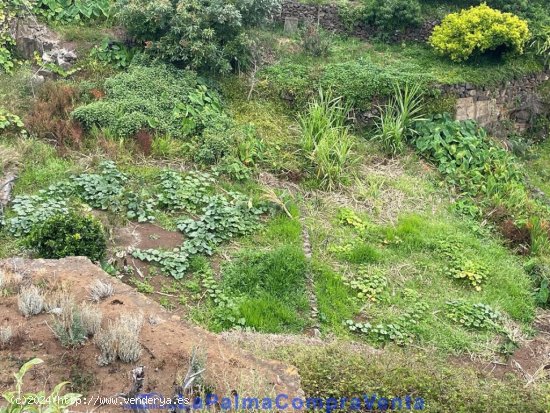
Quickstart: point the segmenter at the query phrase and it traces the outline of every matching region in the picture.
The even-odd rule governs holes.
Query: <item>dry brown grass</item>
[[[101,328],[97,334],[95,341],[101,353],[98,359],[98,364],[103,365],[107,365],[115,361],[117,358],[124,362],[129,363],[137,361],[141,355],[142,349],[139,340],[139,336],[143,323],[143,315],[123,314],[117,320],[109,322],[105,328]]]
[[[47,82],[42,86],[38,95],[24,121],[27,129],[31,134],[39,138],[51,142],[60,147],[80,145],[84,132],[82,127],[76,122],[71,119],[70,114],[74,108],[79,96],[79,92],[77,88],[67,84],[56,82]]]
[[[92,305],[88,303],[84,303],[80,309],[80,314],[82,326],[88,336],[95,335],[100,331],[103,315],[100,309],[96,306]]]
[[[44,304],[44,299],[40,290],[38,287],[32,285],[27,287],[22,288],[18,296],[18,307],[20,311],[25,317],[29,317],[33,315],[36,315],[42,312]]]

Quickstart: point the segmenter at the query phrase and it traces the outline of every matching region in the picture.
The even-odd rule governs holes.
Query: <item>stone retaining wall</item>
[[[276,16],[275,20],[284,24],[286,29],[292,31],[299,25],[305,24],[318,21],[321,27],[331,32],[343,34],[350,34],[360,38],[367,39],[375,36],[379,33],[376,28],[361,24],[353,28],[348,28],[341,16],[340,10],[338,6],[329,4],[317,6],[318,5],[300,3],[298,0],[285,0],[282,5],[280,15]],[[390,36],[393,41],[423,41],[427,40],[437,22],[437,21],[424,22],[421,27],[412,27],[401,31],[397,30]]]
[[[550,79],[549,72],[533,74],[519,79],[508,81],[498,87],[490,88],[485,87],[479,88],[471,84],[445,85],[440,86],[440,90],[444,93],[457,96],[457,101],[455,107],[455,119],[460,120],[473,119],[481,125],[494,131],[502,130],[502,122],[509,121],[515,125],[515,129],[522,131],[526,129],[533,117],[540,113],[543,109],[537,99],[536,91],[541,84]]]

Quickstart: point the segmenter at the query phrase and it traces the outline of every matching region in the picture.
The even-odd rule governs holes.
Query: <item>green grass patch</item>
[[[68,158],[63,158],[58,155],[56,149],[46,143],[33,139],[28,139],[22,142],[5,142],[6,145],[14,148],[20,155],[19,174],[14,186],[14,195],[28,194],[32,194],[53,184],[65,179],[72,173],[77,172],[77,168],[73,161]]]
[[[4,73],[0,73],[0,106],[12,113],[23,116],[30,105],[30,103],[33,98],[33,91],[31,85],[31,79],[33,72],[30,65],[23,65],[16,68],[15,72],[9,75]]]
[[[299,331],[305,326],[303,313],[307,308],[307,300],[305,294],[305,279],[307,264],[302,250],[298,247],[288,245],[279,247],[269,251],[244,250],[229,264],[222,271],[221,287],[228,297],[240,297],[238,306],[246,325],[255,328],[260,331],[273,333],[280,332]]]
[[[250,296],[265,293],[282,301],[293,302],[297,291],[304,290],[304,277],[306,269],[306,262],[303,253],[298,247],[284,246],[272,251],[262,252],[244,251],[236,261],[228,266],[223,272],[222,286],[230,291],[242,293]]]
[[[339,325],[350,319],[367,322],[374,326],[401,323],[417,302],[427,303],[428,309],[420,317],[419,322],[404,326],[423,345],[433,346],[445,352],[459,353],[466,350],[483,352],[492,346],[494,351],[498,350],[494,331],[468,329],[451,321],[446,315],[448,301],[459,300],[472,304],[481,303],[489,305],[515,321],[527,332],[535,314],[535,304],[531,292],[532,286],[519,258],[514,256],[498,241],[485,232],[480,234],[473,221],[457,217],[443,210],[434,215],[422,214],[403,214],[395,225],[378,225],[368,222],[364,216],[358,215],[359,219],[365,223],[365,229],[361,230],[361,224],[354,228],[349,224],[334,221],[330,227],[316,228],[314,241],[315,251],[324,262],[332,262],[333,271],[319,271],[316,276],[318,301],[322,312],[327,314],[326,326],[331,330],[343,332]],[[466,279],[454,278],[450,266],[452,261],[442,248],[443,241],[457,246],[458,255],[455,260],[460,269],[483,268],[485,272],[479,292]],[[376,261],[360,260],[341,260],[340,252],[329,255],[319,249],[319,240],[327,240],[340,248],[350,244],[362,251],[376,251]],[[369,273],[386,280],[382,292],[373,300],[364,299],[359,290],[344,286],[343,280],[357,279],[362,288],[370,288]],[[339,308],[331,308],[332,303],[345,303]]]
[[[528,175],[531,184],[541,190],[550,198],[550,140],[546,140],[546,141],[536,146],[536,147],[533,151],[534,157],[531,159],[525,162]]]
[[[268,294],[257,297],[245,299],[239,306],[240,313],[245,320],[247,326],[262,332],[276,333],[289,332],[300,332],[304,327],[304,318],[297,315],[296,310],[292,305],[286,303],[282,303],[277,299]]]
[[[319,262],[315,262],[312,269],[314,276],[315,286],[320,316],[321,325],[325,331],[333,332],[339,335],[348,335],[349,332],[343,323],[343,320],[351,319],[358,312],[359,308],[357,301],[353,300],[353,292],[343,282],[342,277],[328,266]]]

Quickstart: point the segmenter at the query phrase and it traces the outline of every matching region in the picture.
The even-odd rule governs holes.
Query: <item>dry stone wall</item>
[[[277,21],[283,24],[287,32],[293,32],[298,26],[314,22],[319,22],[320,26],[326,30],[336,33],[347,34],[351,34],[357,37],[365,39],[371,38],[379,34],[377,29],[364,24],[351,28],[347,27],[344,20],[341,16],[339,7],[331,4],[323,5],[305,4],[295,0],[288,0],[283,2],[280,13],[276,18]],[[437,22],[438,21],[428,21],[416,28],[412,27],[402,31],[396,31],[389,36],[395,41],[426,41]]]
[[[537,90],[540,85],[550,79],[549,72],[529,75],[519,79],[508,81],[498,87],[490,88],[484,87],[480,88],[470,84],[446,85],[440,87],[443,93],[449,93],[457,96],[455,108],[455,119],[460,120],[473,119],[481,125],[494,131],[502,129],[502,123],[508,121],[515,125],[515,130],[522,131],[526,129],[534,116],[538,115],[543,109],[537,100]]]

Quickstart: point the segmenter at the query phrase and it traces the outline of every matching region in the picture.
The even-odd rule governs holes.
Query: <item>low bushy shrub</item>
[[[227,72],[234,66],[243,64],[248,58],[248,39],[245,33],[245,28],[262,22],[273,14],[279,5],[279,0],[239,0],[228,3],[220,0],[209,1],[203,0],[179,1],[117,0],[116,5],[118,19],[131,36],[146,43],[149,52],[168,61],[179,62],[190,68],[210,71]]]
[[[13,332],[12,327],[8,325],[0,327],[0,348],[4,348],[10,344],[12,340],[14,335]]]
[[[37,0],[32,3],[33,8],[33,12],[46,18],[51,21],[65,23],[95,19],[104,18],[108,17],[110,13],[110,9],[111,5],[109,0]]]
[[[102,319],[103,315],[99,307],[89,304],[84,304],[80,309],[80,319],[82,327],[87,336],[94,335],[100,331]]]
[[[223,116],[221,103],[217,94],[211,90],[191,71],[179,71],[168,66],[158,64],[150,65],[132,64],[127,72],[118,74],[106,81],[104,86],[106,95],[103,99],[78,108],[72,112],[72,116],[88,130],[94,127],[107,128],[118,137],[131,137],[143,129],[151,129],[157,132],[179,138],[200,132],[212,122],[218,121]]]
[[[71,297],[66,296],[59,310],[54,317],[52,329],[56,337],[60,342],[63,347],[70,348],[74,348],[83,344],[87,338],[87,333],[86,329],[83,325],[80,311],[76,306]]]
[[[220,122],[217,124],[204,130],[203,134],[199,139],[198,146],[194,154],[194,158],[195,162],[205,165],[214,165],[220,162],[223,158],[232,153],[235,149],[235,135],[229,130],[232,128],[232,124],[228,118],[226,122]]]
[[[47,258],[60,258],[68,256],[87,256],[93,261],[99,261],[104,255],[106,248],[106,240],[101,223],[92,217],[71,212],[66,215],[55,215],[33,229],[27,240],[28,246],[36,251],[40,257]]]
[[[439,25],[435,27],[429,41],[432,46],[440,53],[449,56],[451,60],[458,62],[468,60],[473,54],[481,54],[491,51],[499,53],[506,52],[523,53],[525,44],[531,38],[527,22],[510,13],[505,13],[491,8],[485,4],[481,5],[447,15]]]
[[[418,26],[421,22],[421,8],[418,0],[369,0],[366,4],[362,12],[362,18],[365,23],[373,25],[379,28],[385,33],[389,33],[411,26]]]
[[[42,295],[40,290],[35,286],[31,285],[22,289],[18,296],[18,307],[21,313],[26,317],[39,314],[41,313],[44,307],[44,299]]]
[[[95,342],[101,353],[98,359],[98,364],[103,366],[114,362],[117,358],[126,363],[131,363],[137,361],[141,355],[142,349],[139,340],[139,336],[143,323],[143,318],[141,314],[136,315],[122,314],[116,321],[110,321],[105,329],[100,329],[96,335]]]
[[[109,297],[114,294],[114,286],[110,283],[101,281],[100,279],[96,279],[92,284],[89,290],[89,299],[93,302],[97,303],[104,299]]]
[[[374,62],[369,58],[358,58],[360,59],[337,63],[327,63],[317,70],[312,70],[306,65],[287,62],[282,62],[266,68],[259,72],[258,90],[267,95],[277,95],[291,101],[298,107],[307,105],[310,100],[315,97],[319,89],[331,90],[334,96],[342,96],[345,101],[353,104],[354,108],[361,110],[370,110],[377,99],[393,95],[395,84],[416,84],[420,87],[424,87],[433,82],[433,78],[420,66],[406,62],[396,62],[390,66],[383,66]]]
[[[330,40],[327,34],[317,25],[313,24],[308,24],[303,30],[301,34],[301,43],[305,53],[312,56],[317,57],[325,57],[329,54],[330,50]]]

